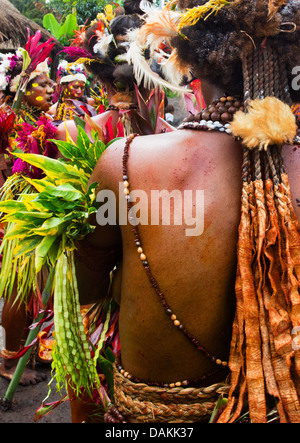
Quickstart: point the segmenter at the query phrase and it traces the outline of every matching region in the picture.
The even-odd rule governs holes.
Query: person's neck
[[[22,104],[21,111],[25,112],[27,115],[34,119],[39,119],[43,113],[40,109],[31,106],[26,103],[23,102]]]
[[[210,105],[213,101],[218,99],[223,96],[226,95],[224,89],[213,84],[206,80],[201,80],[201,87],[204,100],[206,104],[206,106]]]

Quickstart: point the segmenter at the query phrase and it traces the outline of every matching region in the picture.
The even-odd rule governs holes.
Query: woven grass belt
[[[182,388],[183,387],[170,388],[151,386],[144,383],[135,383],[126,378],[115,368],[114,373],[115,392],[114,396],[117,409],[123,416],[140,423],[181,423],[208,422],[218,399],[221,394],[228,394],[229,390],[229,386],[224,383],[217,383],[208,387],[194,388],[190,387]]]

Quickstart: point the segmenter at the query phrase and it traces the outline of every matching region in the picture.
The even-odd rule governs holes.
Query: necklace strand
[[[201,352],[215,364],[222,367],[226,367],[228,363],[214,356],[205,348],[199,342],[185,327],[182,322],[172,310],[167,301],[151,271],[147,258],[142,245],[137,225],[133,225],[132,230],[134,235],[134,239],[138,254],[142,264],[147,274],[150,284],[154,289],[166,313],[176,328],[183,333],[190,342]],[[127,139],[125,144],[123,158],[123,177],[124,193],[127,204],[128,214],[130,211],[133,206],[130,200],[130,193],[128,169],[129,148],[133,140],[138,134],[131,134]]]

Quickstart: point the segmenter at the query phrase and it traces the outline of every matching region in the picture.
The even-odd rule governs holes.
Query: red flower
[[[9,107],[5,106],[1,106],[0,109],[0,154],[3,154],[7,152],[7,148],[9,147],[9,136],[13,129],[15,121],[15,115]]]

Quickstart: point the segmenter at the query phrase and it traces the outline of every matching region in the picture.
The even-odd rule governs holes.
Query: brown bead
[[[208,109],[210,113],[217,112],[217,110],[216,106],[210,106]]]
[[[241,102],[237,100],[234,102],[234,106],[237,108],[239,108],[241,106]]]
[[[224,121],[228,121],[230,119],[231,115],[227,112],[223,113],[221,116],[221,120]]]
[[[203,111],[202,114],[202,119],[207,120],[211,119],[210,118],[210,113],[207,111]]]
[[[231,114],[234,114],[236,112],[236,108],[233,106],[232,106],[228,108],[228,112]]]
[[[227,111],[226,107],[224,105],[220,105],[218,108],[218,112],[222,113],[221,114]]]
[[[225,105],[227,109],[233,105],[234,104],[230,101],[227,101],[225,104]]]
[[[212,112],[211,116],[211,120],[214,121],[219,121],[220,119],[220,113],[216,112]]]

